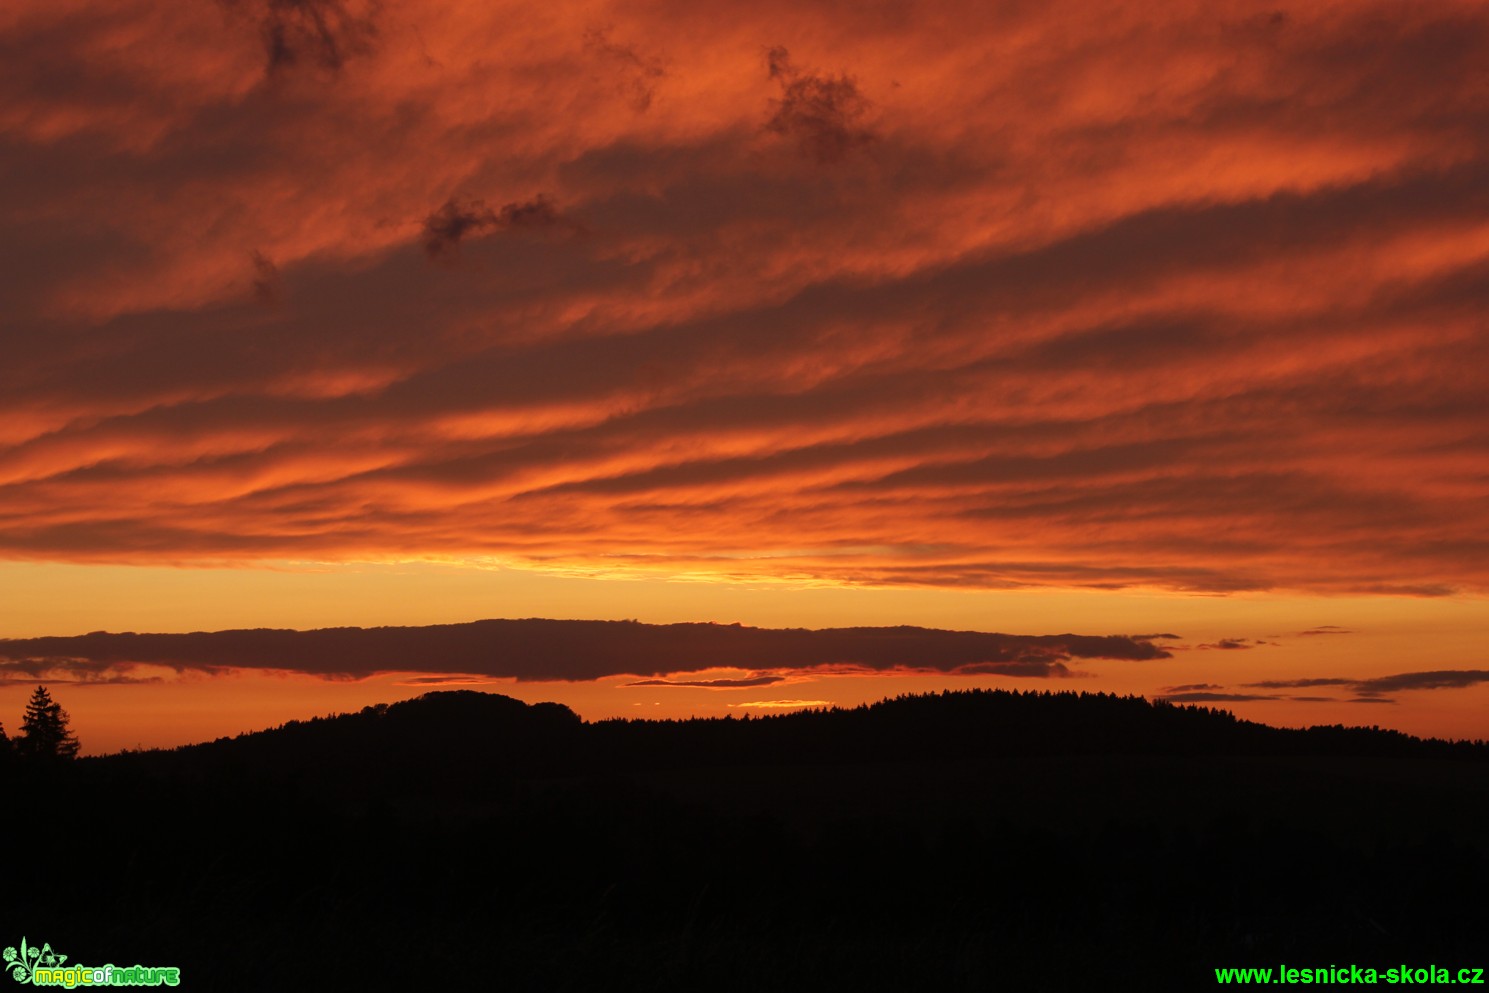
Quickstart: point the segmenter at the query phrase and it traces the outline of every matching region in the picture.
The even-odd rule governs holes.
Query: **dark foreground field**
[[[234,991],[362,990],[931,990],[1198,989],[1213,986],[1216,965],[1489,965],[1489,747],[1421,742],[1387,732],[1335,729],[1287,732],[1237,721],[1225,714],[1110,697],[976,692],[893,700],[869,709],[752,720],[583,724],[564,708],[475,693],[450,693],[191,748],[5,769],[7,810],[0,833],[0,944],[45,940],[76,962],[181,966],[184,989]]]

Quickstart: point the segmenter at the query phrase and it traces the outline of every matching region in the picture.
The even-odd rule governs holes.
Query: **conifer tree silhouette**
[[[50,695],[44,686],[38,686],[27,705],[21,727],[21,736],[16,743],[18,751],[26,757],[72,759],[78,755],[79,743],[69,726],[69,715]]]

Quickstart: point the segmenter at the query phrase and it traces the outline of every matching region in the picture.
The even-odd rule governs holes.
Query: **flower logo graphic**
[[[28,983],[38,965],[50,968],[63,965],[68,956],[55,953],[48,942],[39,948],[29,945],[23,936],[19,949],[12,946],[3,950],[4,966],[19,983]]]

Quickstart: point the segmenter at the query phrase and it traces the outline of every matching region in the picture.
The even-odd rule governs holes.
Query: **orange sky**
[[[166,7],[134,0],[17,0],[0,10],[0,638],[124,631],[444,624],[490,617],[621,618],[817,628],[901,624],[1026,635],[1176,633],[1163,661],[1073,660],[1068,678],[802,671],[773,687],[647,691],[605,680],[489,684],[522,697],[563,699],[584,714],[729,712],[730,704],[859,699],[947,685],[1030,685],[1195,696],[1274,723],[1358,722],[1489,738],[1485,593],[1489,585],[1489,426],[1481,374],[1489,365],[1489,11],[1475,3],[758,3],[722,9],[675,2],[527,4],[224,0]],[[36,658],[0,644],[0,720],[12,731],[35,678],[54,686],[90,750],[188,740],[422,691],[394,673],[336,682],[301,673],[152,671],[148,682],[67,685],[86,660]]]

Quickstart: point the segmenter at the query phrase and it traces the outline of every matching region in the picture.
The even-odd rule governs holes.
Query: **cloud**
[[[255,20],[264,47],[268,72],[277,72],[308,61],[327,70],[340,70],[348,59],[370,54],[378,35],[376,20],[381,9],[375,0],[227,0],[219,0],[230,10],[247,14]]]
[[[1453,688],[1464,688],[1489,681],[1489,670],[1431,670],[1402,673],[1361,679],[1342,677],[1319,677],[1284,680],[1270,680],[1245,684],[1249,686],[1264,688],[1299,688],[1321,686],[1345,686],[1364,696],[1374,696],[1389,692]]]
[[[254,273],[252,284],[252,294],[254,299],[263,305],[271,305],[278,302],[280,277],[278,269],[268,257],[255,250],[250,255]]]
[[[1263,689],[1289,689],[1323,687],[1345,687],[1356,695],[1352,698],[1346,698],[1348,702],[1379,703],[1395,703],[1395,698],[1385,695],[1407,691],[1446,689],[1461,689],[1489,682],[1489,670],[1428,670],[1365,678],[1337,677],[1312,677],[1266,680],[1248,683],[1247,687]],[[1309,701],[1321,698],[1304,696],[1280,697],[1300,701]]]
[[[623,687],[651,687],[662,686],[719,689],[733,689],[748,688],[771,685],[785,681],[786,677],[774,675],[764,675],[744,678],[727,678],[700,680],[684,680],[648,679],[625,683]]]
[[[1321,625],[1314,628],[1298,632],[1298,636],[1320,636],[1352,634],[1354,632],[1336,625]]]
[[[1222,685],[1206,683],[1199,683],[1195,684],[1184,684],[1164,687],[1163,692],[1167,694],[1202,691],[1216,691],[1225,689]]]
[[[1354,685],[1355,681],[1350,679],[1333,677],[1316,677],[1285,680],[1268,680],[1245,684],[1249,686],[1263,688],[1304,688],[1322,686],[1347,686]]]
[[[1225,638],[1216,643],[1202,644],[1196,647],[1202,649],[1241,650],[1250,649],[1256,647],[1245,639]]]
[[[1451,688],[1463,688],[1489,682],[1489,670],[1436,670],[1404,673],[1362,680],[1353,684],[1354,689],[1363,696],[1377,696],[1389,692]]]
[[[1242,3],[1117,10],[1095,21],[1075,2],[961,9],[950,24],[900,16],[895,5],[698,8],[672,2],[515,20],[499,7],[240,2],[232,18],[252,43],[225,45],[222,7],[121,0],[96,19],[35,3],[0,35],[1,306],[9,333],[0,379],[0,557],[151,565],[440,558],[558,572],[798,584],[1440,596],[1489,589],[1487,400],[1464,370],[1489,365],[1481,318],[1489,301],[1489,98],[1480,82],[1489,47],[1489,14],[1470,3],[1318,5],[1274,25]],[[463,191],[546,191],[537,199],[471,201]],[[244,271],[248,246],[279,273]],[[331,86],[299,69],[343,65]],[[586,238],[540,237],[538,229],[573,230],[582,217]],[[791,40],[765,60],[759,40]]]
[[[36,676],[13,675],[7,672],[0,672],[0,686],[54,685],[59,684],[82,688],[94,686],[139,685],[157,684],[164,681],[162,676],[133,676],[118,674],[95,676],[71,676],[64,674],[50,673],[44,677]]]
[[[417,686],[474,685],[489,685],[491,680],[473,676],[451,675],[439,675],[435,676],[413,676],[399,681],[398,685]]]
[[[497,225],[497,214],[486,207],[483,201],[477,200],[462,204],[451,198],[424,220],[424,248],[431,258],[455,252],[461,240],[469,234],[477,234]]]
[[[0,686],[62,684],[81,687],[115,685],[143,685],[163,682],[164,676],[153,674],[140,665],[126,662],[103,661],[81,658],[11,658],[0,654]],[[202,672],[215,671],[204,667]]]
[[[792,62],[788,49],[779,46],[769,49],[766,57],[769,77],[781,87],[781,97],[771,101],[771,115],[765,126],[765,131],[796,140],[803,151],[822,163],[838,162],[854,150],[874,140],[876,135],[863,124],[870,106],[853,77],[843,74],[833,76],[800,69]]]
[[[1035,656],[1030,656],[1013,661],[980,663],[961,666],[951,671],[959,675],[1000,675],[1016,677],[1049,678],[1062,678],[1088,675],[1070,669],[1061,662]]]
[[[660,56],[644,54],[635,46],[617,43],[611,38],[612,28],[590,28],[584,35],[584,51],[591,56],[610,65],[619,72],[620,87],[628,96],[632,107],[640,114],[650,109],[658,85],[667,75],[666,63]]]
[[[481,200],[472,200],[462,203],[454,199],[446,201],[438,210],[426,217],[423,223],[425,252],[432,258],[447,257],[454,254],[465,237],[503,228],[531,228],[551,226],[560,223],[562,219],[552,201],[541,194],[531,200],[508,203],[493,211]]]
[[[1189,692],[1167,693],[1161,695],[1159,699],[1180,703],[1229,702],[1247,702],[1280,699],[1275,696],[1267,695],[1206,691],[1187,691]]]
[[[756,701],[727,704],[730,708],[753,709],[778,710],[827,707],[833,706],[832,701],[783,699],[779,700]]]
[[[419,627],[337,628],[303,631],[262,629],[180,634],[93,633],[82,636],[0,640],[0,674],[49,672],[102,674],[147,664],[212,673],[238,668],[286,670],[333,678],[358,678],[386,671],[526,680],[592,680],[627,674],[656,677],[721,667],[765,674],[744,680],[648,681],[642,685],[753,686],[782,682],[775,670],[844,667],[861,672],[911,671],[1032,676],[1066,676],[1065,662],[1082,657],[1143,661],[1170,657],[1153,645],[1118,636],[1047,635],[1031,636],[914,628],[768,629],[734,625],[702,624],[647,625],[634,622],[526,619]]]

